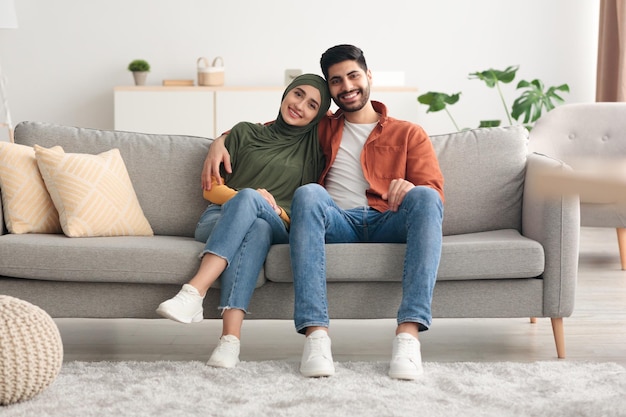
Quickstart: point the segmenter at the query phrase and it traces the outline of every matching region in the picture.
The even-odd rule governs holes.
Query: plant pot
[[[134,78],[135,84],[135,85],[140,86],[146,85],[145,84],[146,80],[148,72],[149,71],[134,71],[136,72],[132,72]]]

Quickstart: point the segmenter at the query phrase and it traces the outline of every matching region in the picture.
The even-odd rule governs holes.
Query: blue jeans
[[[387,211],[382,213],[366,206],[345,210],[336,205],[325,189],[317,184],[308,184],[297,189],[292,202],[290,237],[290,250],[295,292],[295,303],[294,318],[296,330],[303,334],[307,327],[318,326],[329,327],[329,319],[326,288],[326,266],[325,243],[377,242],[382,243],[406,243],[406,248],[402,281],[402,298],[397,315],[397,323],[416,322],[421,332],[427,330],[432,323],[431,304],[441,253],[442,236],[443,206],[438,192],[428,187],[416,186],[407,193],[397,212]]]
[[[220,310],[235,308],[246,312],[260,272],[271,244],[288,243],[289,236],[286,226],[267,201],[254,189],[242,189],[230,200],[223,205],[212,204],[204,211],[196,227],[195,240],[206,243],[202,254],[211,253],[227,260],[227,267],[221,275]]]

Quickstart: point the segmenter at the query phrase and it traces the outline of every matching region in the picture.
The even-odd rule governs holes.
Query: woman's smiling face
[[[315,119],[320,109],[321,95],[318,89],[309,85],[298,85],[288,92],[282,102],[280,110],[282,117],[287,124],[294,126],[305,126]]]

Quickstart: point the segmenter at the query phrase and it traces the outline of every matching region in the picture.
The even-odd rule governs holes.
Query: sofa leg
[[[619,249],[621,265],[622,270],[626,270],[626,228],[617,228],[618,247]]]
[[[535,324],[537,322],[537,318],[535,317],[530,317],[530,322],[531,324]]]
[[[565,345],[563,323],[563,318],[551,318],[551,320],[558,358],[563,360],[565,357]]]

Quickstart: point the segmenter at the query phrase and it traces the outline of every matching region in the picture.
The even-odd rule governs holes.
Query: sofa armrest
[[[570,195],[551,195],[545,192],[541,184],[542,179],[541,174],[547,170],[554,172],[571,171],[570,167],[561,161],[537,153],[533,153],[528,156],[524,189],[522,216],[522,234],[542,244],[545,255],[545,269],[542,277],[544,281],[544,317],[568,317],[573,312],[578,265],[580,225],[580,205],[578,196]]]

